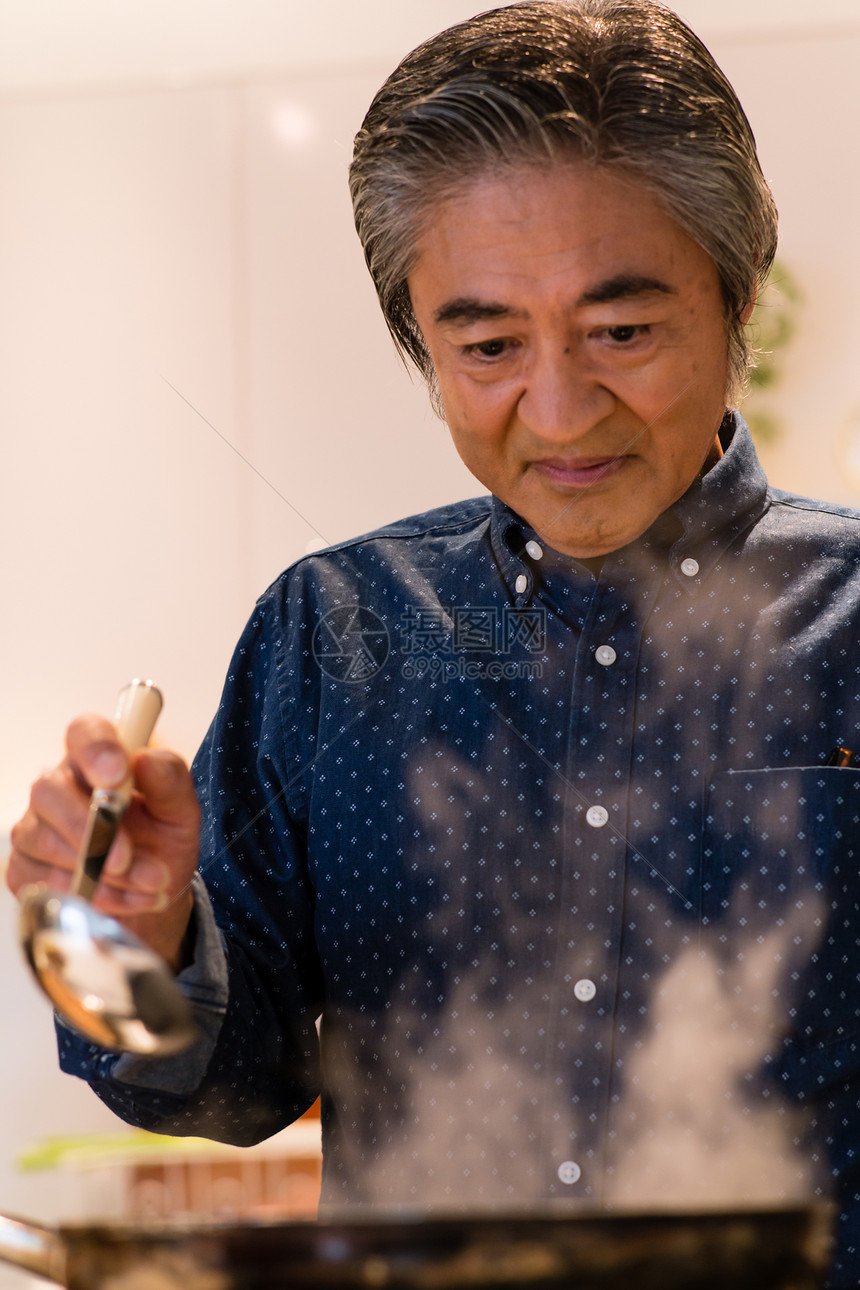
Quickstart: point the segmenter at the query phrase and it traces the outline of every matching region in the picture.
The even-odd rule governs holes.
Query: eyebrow
[[[654,294],[677,295],[676,289],[661,280],[637,274],[620,274],[596,284],[580,295],[576,303],[576,307],[607,303]],[[500,302],[486,301],[471,297],[457,297],[443,304],[435,313],[434,319],[437,324],[451,323],[455,325],[464,326],[477,322],[505,318],[528,318],[527,311],[515,309]]]
[[[653,294],[675,295],[677,290],[661,280],[642,275],[630,274],[619,274],[596,285],[582,294],[577,302],[578,306],[612,302],[631,297],[636,297]]]
[[[459,297],[445,303],[435,312],[434,319],[436,323],[453,323],[462,325],[499,318],[517,317],[524,318],[528,316],[526,311],[516,310],[501,303],[486,301],[468,297]]]

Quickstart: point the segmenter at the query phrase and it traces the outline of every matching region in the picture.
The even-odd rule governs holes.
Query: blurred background
[[[405,51],[432,33],[487,6],[459,0],[96,0],[0,0],[0,490],[2,631],[0,706],[0,839],[25,808],[30,779],[60,754],[64,723],[81,710],[112,711],[115,693],[133,675],[155,677],[167,695],[158,737],[191,757],[214,711],[232,648],[257,596],[284,566],[307,551],[410,513],[482,491],[461,466],[418,384],[399,364],[378,311],[352,224],[346,182],[352,138],[374,91]],[[860,16],[853,0],[678,0],[677,9],[711,47],[745,104],[782,218],[782,249],[775,282],[758,312],[765,376],[745,406],[775,485],[849,504],[860,504],[860,299],[857,67],[860,62]],[[13,902],[0,897],[0,1014],[7,1037],[0,1083],[0,1208],[53,1219],[105,1205],[105,1195],[62,1168],[21,1173],[20,1156],[54,1135],[116,1130],[118,1124],[83,1087],[56,1074],[49,1009],[27,979],[15,942]]]

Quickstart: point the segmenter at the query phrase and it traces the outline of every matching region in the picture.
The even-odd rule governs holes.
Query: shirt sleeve
[[[192,1005],[201,1035],[192,1048],[174,1057],[157,1059],[105,1052],[60,1026],[61,1068],[86,1079],[102,1100],[127,1122],[156,1132],[202,1136],[247,1146],[284,1128],[310,1106],[319,1092],[319,1059],[316,1020],[321,1010],[322,986],[313,928],[314,895],[308,872],[301,792],[302,769],[287,746],[283,709],[291,700],[283,677],[284,641],[272,596],[261,601],[234,653],[218,712],[194,763],[195,781],[203,812],[199,877],[195,884],[196,939],[194,961],[177,979]]]

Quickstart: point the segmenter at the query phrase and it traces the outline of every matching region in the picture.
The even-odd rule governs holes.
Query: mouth
[[[531,464],[533,469],[557,486],[580,489],[590,487],[615,474],[622,469],[628,458],[625,454],[596,458],[548,458],[535,461]]]

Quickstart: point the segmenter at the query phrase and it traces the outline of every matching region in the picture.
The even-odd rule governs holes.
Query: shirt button
[[[540,560],[543,554],[543,550],[539,543],[533,540],[529,540],[526,544],[526,551],[531,558],[535,560]]]
[[[574,990],[574,995],[579,1001],[588,1002],[595,998],[596,992],[596,984],[589,979],[581,979],[575,983]]]
[[[681,563],[680,568],[684,575],[689,577],[693,577],[697,575],[699,571],[699,564],[694,558],[685,558]]]
[[[617,654],[614,648],[608,645],[603,645],[596,648],[595,655],[596,661],[600,664],[606,667],[611,666],[616,660]]]
[[[564,1161],[558,1168],[557,1173],[560,1180],[563,1184],[571,1185],[577,1182],[581,1176],[581,1168],[576,1162],[570,1161]]]
[[[594,805],[589,807],[586,813],[586,819],[589,825],[596,828],[602,827],[608,822],[609,814],[605,807],[599,805]]]
[[[517,593],[521,594],[526,591],[528,584],[528,578],[522,574],[517,577],[515,584],[515,589]]]

